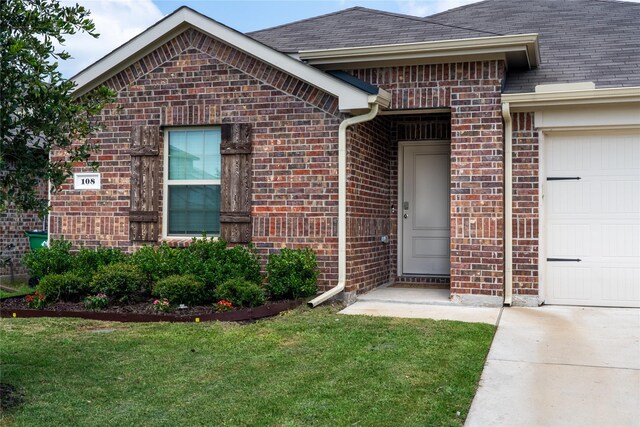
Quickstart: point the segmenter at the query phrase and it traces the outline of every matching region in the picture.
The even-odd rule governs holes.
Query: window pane
[[[195,130],[183,131],[175,130],[169,131],[169,180],[215,180],[220,179],[220,138],[221,136],[220,129],[214,129],[210,130]]]
[[[216,185],[210,186],[176,186],[172,185],[168,187],[168,235],[191,235],[200,236],[203,232],[209,235],[217,235],[220,231],[220,222],[219,218],[220,208],[220,186]]]

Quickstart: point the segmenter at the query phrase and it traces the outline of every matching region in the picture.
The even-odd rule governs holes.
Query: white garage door
[[[545,160],[546,189],[545,194],[546,240],[546,303],[553,304],[634,307],[640,307],[640,131],[625,134],[605,133],[557,134],[546,137]]]

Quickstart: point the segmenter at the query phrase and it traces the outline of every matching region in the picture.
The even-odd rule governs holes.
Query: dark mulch
[[[154,310],[152,306],[153,298],[145,301],[135,302],[125,305],[111,305],[107,308],[98,311],[107,313],[136,314],[149,314],[171,316],[179,315],[182,316],[198,316],[214,313],[213,305],[203,306],[195,306],[184,309],[178,309],[170,313],[163,313]],[[71,312],[77,312],[88,311],[85,307],[83,302],[57,302],[49,305],[40,311]],[[0,308],[4,310],[24,310],[29,309],[26,302],[25,297],[15,297],[0,300]]]
[[[114,305],[102,310],[87,311],[82,302],[60,302],[51,304],[44,309],[29,309],[24,296],[0,299],[0,318],[5,317],[70,317],[109,321],[132,322],[184,322],[217,321],[250,322],[254,320],[277,315],[283,311],[290,310],[297,307],[305,301],[301,299],[295,300],[274,301],[258,307],[238,309],[226,312],[216,313],[213,306],[196,306],[183,309],[178,309],[170,313],[155,312],[152,307],[153,299],[135,302],[125,305]]]
[[[4,383],[0,383],[0,411],[6,411],[21,405],[23,401],[23,395],[13,385]]]

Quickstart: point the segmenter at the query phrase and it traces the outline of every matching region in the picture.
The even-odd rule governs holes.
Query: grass
[[[4,289],[0,289],[0,299],[15,296],[19,296],[34,292],[36,290],[28,286],[27,280],[18,280],[12,281],[8,280],[0,280],[0,286],[4,286],[11,289],[15,289],[17,292],[11,292]]]
[[[326,307],[313,310],[299,309],[277,318],[251,324],[211,323],[176,324],[158,323],[137,324],[66,319],[4,319],[0,321],[0,345],[1,382],[15,385],[24,396],[24,404],[1,415],[0,424],[17,426],[104,425],[194,426],[201,425],[239,426],[461,426],[471,404],[494,330],[493,326],[456,322],[338,315],[335,308]]]

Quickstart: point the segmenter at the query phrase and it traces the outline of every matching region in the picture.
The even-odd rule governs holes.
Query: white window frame
[[[172,131],[203,131],[220,129],[219,126],[201,126],[196,127],[167,127],[163,129],[164,144],[163,145],[163,187],[162,238],[164,239],[201,238],[202,234],[194,235],[172,235],[168,233],[168,219],[169,211],[168,207],[169,189],[169,185],[180,185],[184,186],[195,185],[216,185],[221,186],[221,179],[213,180],[170,180],[174,183],[170,183],[169,176],[169,133]],[[206,237],[219,237],[219,234],[208,236]]]

